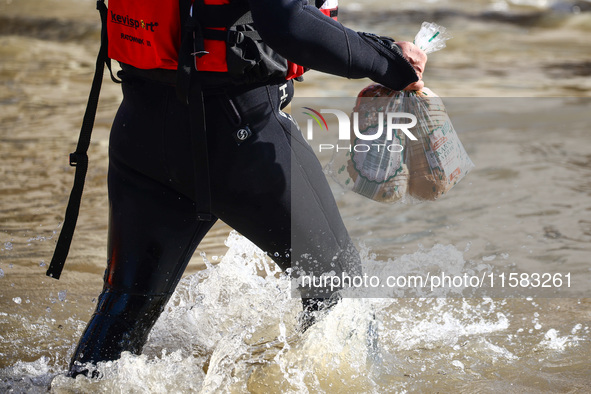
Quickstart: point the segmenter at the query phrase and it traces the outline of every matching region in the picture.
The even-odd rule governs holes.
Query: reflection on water
[[[171,391],[296,392],[490,391],[527,392],[586,391],[590,385],[588,360],[591,310],[586,287],[572,290],[579,298],[435,299],[348,299],[303,336],[294,331],[299,302],[288,297],[287,284],[243,238],[230,237],[230,253],[224,243],[230,230],[222,224],[217,225],[198,249],[214,264],[206,267],[198,253],[192,261],[187,277],[154,330],[143,356],[126,355],[118,362],[98,366],[105,378],[99,382],[66,379],[62,375],[76,340],[94,308],[104,268],[107,207],[106,196],[106,163],[109,127],[120,98],[119,87],[105,80],[90,153],[90,166],[78,229],[63,278],[59,282],[43,276],[60,228],[73,174],[66,157],[75,145],[98,48],[98,18],[93,3],[78,0],[0,1],[0,14],[0,373],[2,391],[45,392],[51,381],[54,392],[167,392]],[[445,50],[430,56],[426,76],[427,85],[444,97],[454,125],[477,167],[445,198],[432,204],[384,206],[334,188],[338,203],[351,234],[367,248],[366,265],[375,267],[385,263],[398,267],[445,266],[452,261],[469,268],[482,265],[530,272],[556,270],[572,272],[579,285],[588,283],[591,234],[589,104],[589,2],[449,0],[392,3],[384,0],[370,0],[343,3],[341,20],[356,28],[410,40],[423,20],[433,20],[449,28],[454,36]],[[298,96],[352,96],[368,83],[311,73],[299,87]],[[377,351],[367,344],[374,314],[379,332]],[[553,100],[448,98],[453,97],[564,97]],[[264,279],[258,274],[266,268],[269,275]],[[331,156],[319,155],[324,164]]]

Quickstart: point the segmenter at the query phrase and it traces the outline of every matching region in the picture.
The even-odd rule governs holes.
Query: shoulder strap
[[[67,207],[63,226],[50,264],[45,275],[59,279],[68,254],[76,225],[88,166],[88,159],[87,152],[90,144],[92,131],[94,123],[104,71],[105,64],[111,72],[111,77],[114,81],[118,82],[114,77],[111,70],[110,61],[108,57],[106,24],[107,20],[107,8],[103,0],[97,0],[97,8],[100,14],[102,26],[101,31],[101,45],[98,53],[93,80],[76,150],[69,158],[70,165],[76,167],[75,177]]]

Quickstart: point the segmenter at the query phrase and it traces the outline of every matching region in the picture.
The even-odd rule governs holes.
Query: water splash
[[[555,329],[551,329],[546,332],[543,339],[540,343],[537,348],[539,350],[545,349],[550,350],[555,350],[562,351],[569,347],[572,347],[577,345],[579,341],[584,339],[574,335],[577,331],[576,327],[581,325],[577,325],[572,331],[572,335],[559,336],[559,331]]]
[[[76,380],[64,377],[62,367],[51,365],[45,357],[33,363],[19,362],[9,369],[0,370],[6,382],[14,385],[17,380],[30,389],[51,383],[53,392],[132,392],[137,393],[172,392],[286,392],[301,393],[324,392],[370,392],[426,390],[430,387],[442,391],[450,390],[456,382],[481,382],[491,378],[499,366],[526,365],[526,359],[565,351],[580,344],[589,334],[588,327],[577,323],[567,336],[548,326],[544,310],[536,301],[528,300],[525,316],[512,316],[519,310],[508,305],[513,300],[446,298],[389,298],[369,299],[345,298],[303,334],[297,330],[297,317],[301,310],[300,300],[291,298],[291,283],[259,249],[235,232],[226,241],[229,251],[215,266],[203,256],[207,269],[183,279],[152,332],[142,355],[123,354],[120,360],[98,364],[95,369],[103,377],[97,381],[80,376]],[[467,268],[461,253],[454,246],[440,246],[421,250],[387,262],[399,265],[404,272],[413,272],[425,264],[436,265],[447,270]],[[376,266],[380,264],[371,253],[364,253],[364,264]],[[536,324],[542,324],[545,330],[533,330]]]

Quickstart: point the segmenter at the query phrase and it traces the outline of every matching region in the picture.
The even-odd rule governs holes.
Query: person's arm
[[[398,43],[369,34],[355,32],[321,13],[316,7],[307,5],[307,0],[249,0],[253,19],[258,32],[266,43],[284,57],[300,65],[320,71],[349,78],[362,78],[367,77],[394,90],[401,90],[407,87],[419,88],[423,84],[420,80],[426,60],[426,55],[410,43]],[[414,56],[409,56],[411,51]]]

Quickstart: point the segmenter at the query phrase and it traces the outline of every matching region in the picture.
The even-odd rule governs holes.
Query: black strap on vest
[[[205,16],[202,20],[203,27],[208,28],[216,27],[219,28],[226,28],[235,25],[241,25],[253,23],[252,16],[251,16],[247,2],[232,2],[231,4],[203,5],[202,11],[201,15]]]
[[[102,26],[101,37],[101,45],[98,53],[92,85],[76,149],[69,157],[70,165],[76,167],[74,183],[71,192],[67,207],[63,226],[50,264],[45,275],[58,279],[65,263],[70,247],[77,221],[88,165],[88,157],[87,153],[90,143],[102,82],[105,64],[111,72],[111,78],[117,82],[112,73],[108,57],[107,32],[106,28],[107,18],[107,8],[102,0],[97,0],[97,8],[100,14]]]
[[[222,30],[204,29],[203,34],[203,38],[213,40],[223,41],[231,45],[239,44],[243,41],[246,36],[254,40],[261,40],[260,34],[256,31],[246,31],[226,30]]]
[[[212,221],[211,208],[211,197],[205,114],[204,102],[200,76],[196,69],[195,56],[201,57],[207,54],[204,48],[204,39],[202,26],[198,18],[202,13],[203,1],[194,1],[192,10],[187,6],[188,2],[181,1],[179,9],[181,21],[185,20],[182,31],[181,44],[179,52],[176,89],[179,100],[189,107],[189,111],[191,131],[191,144],[194,157],[193,161],[195,181],[195,201],[197,205],[197,220],[204,221]]]

